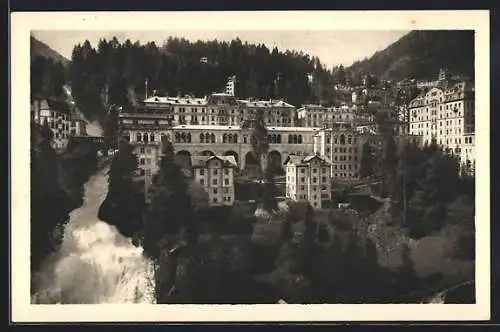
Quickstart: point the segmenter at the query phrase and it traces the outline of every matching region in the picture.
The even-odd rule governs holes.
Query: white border
[[[414,321],[433,320],[482,320],[490,318],[490,252],[489,225],[490,221],[489,168],[489,12],[485,10],[468,11],[416,11],[268,12],[94,12],[57,12],[13,13],[11,17],[11,63],[12,175],[12,218],[11,222],[12,254],[12,321],[19,322],[123,321],[311,321],[410,320]],[[475,29],[476,73],[475,79],[476,93],[476,112],[477,194],[477,201],[476,270],[477,304],[471,305],[257,305],[250,306],[236,305],[74,305],[31,305],[29,291],[30,280],[29,265],[29,216],[30,206],[29,183],[29,133],[29,66],[30,50],[29,38],[31,30],[132,30],[136,30],[213,30],[397,30],[428,29]]]

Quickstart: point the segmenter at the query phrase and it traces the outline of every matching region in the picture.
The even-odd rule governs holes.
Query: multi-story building
[[[57,150],[64,150],[69,142],[70,134],[70,110],[67,103],[51,99],[44,99],[38,100],[39,99],[32,101],[31,110],[31,116],[33,121],[41,125],[47,124],[54,134],[53,139],[53,147]]]
[[[236,159],[232,156],[198,156],[193,159],[192,169],[195,181],[201,186],[208,195],[208,202],[210,206],[232,205],[235,199],[234,188],[234,177],[237,166]]]
[[[126,141],[134,145],[155,144],[160,144],[164,138],[172,142],[177,154],[185,156],[189,161],[191,156],[210,155],[233,155],[238,165],[242,170],[249,169],[251,165],[258,165],[253,157],[250,139],[250,129],[245,129],[238,125],[174,125],[160,113],[120,113],[119,117],[120,135]],[[300,127],[267,126],[270,158],[282,166],[282,162],[289,154],[305,155],[310,153],[313,148],[313,137],[320,128]]]
[[[344,104],[338,107],[330,107],[319,105],[308,104],[297,110],[298,118],[305,127],[319,127],[332,125],[333,123],[340,122],[365,123],[373,122],[374,118],[372,115],[365,112],[355,104],[350,105]]]
[[[350,180],[357,179],[358,175],[362,144],[361,135],[350,123],[335,123],[332,127],[323,129],[315,135],[314,153],[324,156],[331,162],[332,166],[330,170],[332,178],[340,180]]]
[[[86,136],[87,134],[87,123],[83,117],[80,112],[78,112],[74,106],[73,106],[71,110],[70,117],[70,136]]]
[[[236,76],[232,75],[234,76],[229,77],[227,82],[226,85],[226,94],[234,96],[235,94],[235,88],[236,80]]]
[[[410,134],[422,135],[425,143],[430,143],[434,137],[437,143],[442,146],[445,150],[458,156],[460,160],[461,164],[468,164],[472,167],[475,167],[475,128],[474,86],[471,82],[463,81],[448,86],[447,88],[433,88],[426,92],[419,95],[409,103],[408,110],[410,114],[409,125]]]
[[[234,95],[226,93],[214,93],[209,96],[202,98],[195,98],[190,96],[180,97],[165,97],[155,96],[145,99],[140,108],[140,113],[153,114],[161,114],[164,122],[173,125],[241,125],[245,119],[251,118],[259,111],[263,113],[266,124],[272,126],[293,126],[295,117],[295,107],[281,100],[271,100],[267,101],[257,100],[238,100]]]
[[[331,187],[330,170],[331,164],[323,157],[317,155],[301,156],[290,155],[286,161],[286,197],[295,200],[308,200],[314,208],[326,208],[331,200]]]
[[[359,173],[363,145],[367,142],[376,150],[381,148],[386,140],[387,136],[374,133],[372,128],[360,127],[355,128],[350,123],[336,123],[331,127],[320,130],[314,137],[314,153],[324,156],[332,164],[331,171],[331,178],[340,181],[350,181],[359,179]],[[394,137],[397,144],[407,141],[420,145],[422,144],[422,137],[415,135],[400,135]]]

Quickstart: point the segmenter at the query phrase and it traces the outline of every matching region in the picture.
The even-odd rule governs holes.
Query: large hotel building
[[[328,181],[350,181],[358,179],[363,144],[368,141],[375,147],[382,146],[385,137],[376,133],[373,116],[359,103],[345,104],[335,107],[306,104],[299,109],[283,100],[272,100],[238,99],[234,93],[235,77],[230,77],[224,93],[214,93],[199,99],[191,96],[177,97],[150,96],[146,98],[135,113],[121,113],[119,117],[120,136],[135,146],[140,160],[140,171],[145,178],[145,183],[150,184],[153,174],[157,171],[162,140],[167,139],[173,143],[178,160],[196,179],[201,180],[199,172],[211,172],[207,169],[217,161],[230,165],[231,174],[252,177],[259,166],[253,155],[250,139],[251,132],[242,125],[248,120],[254,119],[257,112],[262,112],[268,131],[269,152],[267,162],[277,164],[290,178],[294,170],[312,167],[310,162],[320,162],[322,169],[328,167]],[[412,141],[421,145],[435,136],[440,143],[450,148],[461,156],[463,162],[470,159],[474,164],[474,115],[473,88],[467,83],[455,83],[446,88],[434,87],[411,102],[409,108],[411,115],[408,132],[395,138],[399,141]],[[216,189],[216,194],[208,186],[211,180],[203,179],[207,191],[211,191],[211,204],[228,204],[235,198],[232,187]],[[287,183],[288,197],[314,199],[309,190],[302,192],[302,184]],[[320,200],[327,196],[319,191],[316,195],[316,206],[322,206]],[[308,159],[312,154],[320,156],[320,159]],[[218,156],[209,162],[208,156]],[[230,157],[231,162],[225,161],[225,157]],[[202,164],[193,165],[201,160]]]
[[[466,80],[458,81],[449,80],[442,70],[440,73],[438,83],[427,91],[423,92],[409,103],[408,111],[409,113],[409,130],[410,134],[421,135],[424,141],[428,143],[434,138],[438,144],[444,148],[447,152],[455,154],[459,158],[461,165],[467,165],[472,172],[475,168],[475,111],[474,84]]]

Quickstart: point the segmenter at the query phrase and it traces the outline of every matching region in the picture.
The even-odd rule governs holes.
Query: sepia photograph
[[[318,17],[331,26],[308,28],[305,23],[289,29],[264,23],[258,29],[242,22],[232,28],[204,12],[206,25],[156,25],[143,14],[127,14],[133,23],[105,13],[66,27],[51,25],[41,12],[35,15],[45,23],[26,27],[24,65],[27,74],[20,119],[12,132],[29,131],[24,179],[27,197],[24,234],[12,236],[13,251],[19,250],[13,238],[26,237],[26,284],[24,293],[30,307],[113,304],[166,305],[165,312],[178,305],[232,305],[225,320],[234,320],[229,313],[239,307],[285,308],[290,305],[346,305],[371,304],[387,312],[383,305],[409,304],[482,305],[481,317],[489,317],[489,293],[489,283],[489,242],[480,240],[488,248],[478,249],[479,224],[484,229],[481,240],[488,236],[489,216],[475,199],[477,189],[487,205],[488,187],[479,186],[476,176],[489,183],[488,155],[489,123],[478,122],[489,118],[488,89],[488,67],[479,68],[478,51],[488,52],[488,26],[482,28],[481,50],[475,23],[488,18],[488,12],[469,11],[471,24],[458,27],[418,26],[420,13],[412,11],[411,20],[390,20],[371,29],[353,14],[352,29]],[[441,25],[468,16],[465,11],[440,15]],[[327,309],[321,320],[336,320],[342,311]],[[150,21],[146,31],[139,21]],[[479,249],[484,260],[479,271]],[[184,20],[197,13],[183,13]],[[240,13],[260,21],[259,16]],[[231,13],[213,13],[225,17]]]

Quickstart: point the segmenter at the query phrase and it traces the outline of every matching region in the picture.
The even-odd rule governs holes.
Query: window
[[[217,188],[213,188],[213,194],[217,194],[218,192]]]
[[[218,174],[218,170],[217,169],[213,169],[213,174],[216,175]]]
[[[146,153],[149,154],[151,154],[151,148],[147,148],[149,149],[146,149]]]
[[[140,160],[140,165],[145,165],[145,160],[146,159],[142,158]]]
[[[204,174],[204,169],[200,169],[199,171],[199,175],[203,176]]]
[[[229,175],[229,169],[225,168],[227,169],[224,169],[224,173],[225,175]]]
[[[313,168],[313,173],[317,173],[318,170],[315,168]]]
[[[217,201],[217,197],[214,197],[213,200],[214,203],[217,203],[218,199]]]
[[[301,171],[301,173],[305,173],[305,169],[302,168]]]
[[[322,169],[322,173],[325,174],[326,174],[327,170],[327,168],[323,167]]]
[[[146,159],[146,164],[149,165],[151,164],[151,159],[149,158]]]
[[[326,182],[326,177],[322,177],[322,182]]]
[[[225,179],[224,181],[224,185],[229,185],[229,179]]]
[[[200,185],[204,186],[204,179],[203,178],[199,180]]]
[[[217,179],[213,179],[213,185],[217,185],[218,184]]]
[[[305,182],[305,178],[303,177],[301,177],[301,182],[304,183]]]
[[[313,183],[316,183],[317,182],[317,178],[315,177],[313,177],[312,181],[313,179]]]

